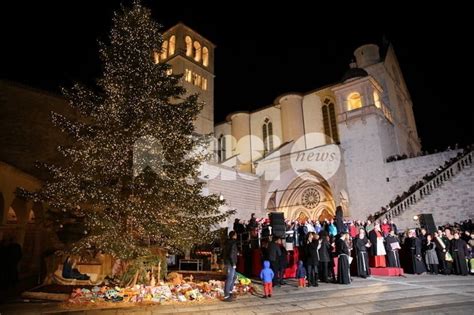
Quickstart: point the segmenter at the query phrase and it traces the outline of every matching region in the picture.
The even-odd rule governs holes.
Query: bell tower
[[[339,113],[337,119],[340,136],[347,184],[351,201],[351,212],[355,217],[364,218],[387,202],[386,198],[387,192],[385,159],[398,151],[398,145],[395,135],[395,122],[391,110],[383,99],[384,91],[382,86],[362,68],[358,68],[356,63],[351,63],[350,68],[344,75],[341,83],[332,89],[335,95]]]
[[[182,80],[182,84],[186,89],[188,94],[199,94],[199,101],[203,102],[204,106],[194,123],[196,133],[201,134],[209,134],[214,132],[214,53],[215,45],[211,42],[187,26],[182,23],[178,23],[163,33],[163,44],[161,54],[155,56],[156,62],[165,62],[171,65],[173,74],[183,74]]]

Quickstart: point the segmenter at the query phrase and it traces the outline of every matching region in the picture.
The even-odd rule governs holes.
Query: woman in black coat
[[[327,239],[325,233],[322,233],[322,234],[319,241],[320,241],[320,245],[318,250],[319,256],[319,265],[320,277],[321,281],[328,283],[328,265],[332,258],[332,252],[331,254],[332,249],[331,245]]]

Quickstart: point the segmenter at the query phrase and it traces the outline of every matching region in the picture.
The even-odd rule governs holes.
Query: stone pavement
[[[358,314],[362,313],[381,314],[386,312],[404,314],[474,314],[474,277],[425,275],[419,276],[408,275],[404,277],[374,277],[367,279],[354,278],[354,282],[350,285],[327,284],[323,283],[318,287],[305,288],[297,289],[295,280],[289,280],[287,285],[274,289],[274,297],[267,299],[250,295],[238,297],[236,301],[228,303],[217,301],[204,304],[193,303],[173,305],[140,306],[128,308],[104,309],[81,309],[65,311],[56,304],[51,303],[41,304],[25,303],[0,306],[0,314],[47,314],[98,315],[121,315],[125,314],[140,315],[167,314],[286,314]]]

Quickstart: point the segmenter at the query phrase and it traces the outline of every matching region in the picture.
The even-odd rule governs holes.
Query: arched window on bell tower
[[[377,91],[374,91],[373,93],[374,103],[377,108],[381,108],[381,102],[379,94]]]
[[[170,56],[174,55],[176,47],[176,36],[174,35],[172,35],[169,40],[169,44],[168,55]]]
[[[325,134],[330,138],[336,143],[338,143],[339,139],[337,127],[337,123],[335,110],[335,106],[333,102],[329,99],[327,98],[324,100],[324,104],[322,108],[322,112],[324,129]]]
[[[153,59],[155,64],[158,64],[160,61],[160,52],[156,51],[153,54]]]
[[[269,118],[265,118],[264,123],[262,126],[262,130],[264,147],[264,154],[265,154],[273,150],[273,127],[272,123]]]
[[[362,107],[362,100],[361,96],[358,92],[354,92],[350,94],[349,95],[347,98],[347,109],[348,111],[360,108]]]
[[[197,41],[195,41],[193,45],[194,49],[194,59],[196,62],[200,62],[202,57],[202,53],[201,44]]]
[[[193,45],[192,40],[190,36],[186,36],[185,38],[186,52],[186,56],[191,57],[193,52]]]
[[[202,52],[202,59],[203,59],[202,61],[204,66],[207,67],[208,67],[209,63],[209,51],[207,47],[203,47]]]
[[[164,42],[163,40],[162,46],[160,59],[163,60],[165,60],[167,58],[168,54],[168,42],[166,39]]]

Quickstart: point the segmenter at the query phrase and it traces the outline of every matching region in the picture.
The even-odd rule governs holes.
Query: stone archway
[[[29,224],[38,225],[43,219],[43,205],[40,203],[33,203],[29,209],[27,223]]]
[[[26,272],[37,272],[41,263],[41,254],[43,250],[43,237],[41,225],[43,216],[43,207],[41,203],[28,203],[28,217],[27,221],[25,225],[25,232],[23,242],[23,249],[25,253],[21,263],[21,268]]]
[[[6,223],[9,224],[18,224],[19,222],[18,216],[14,208],[10,207],[9,206],[7,213]]]
[[[17,243],[23,246],[26,228],[29,212],[27,204],[27,201],[17,197],[14,198],[10,205],[8,205],[8,211],[6,221],[6,227],[5,234],[9,237],[14,237]]]
[[[334,218],[334,214],[330,213],[331,212],[327,210],[329,209],[323,209],[320,214],[319,214],[317,219],[321,222],[322,221],[327,220],[325,219],[329,220]]]
[[[28,216],[28,220],[27,223],[30,224],[35,224],[36,222],[36,217],[35,213],[33,209],[31,209]]]
[[[296,220],[301,223],[307,222],[308,220],[312,219],[309,212],[305,209],[301,208],[295,212],[295,216],[291,218],[288,219],[292,220]]]
[[[306,214],[308,218],[314,220],[319,218],[324,212],[324,217],[333,217],[335,214],[335,204],[331,188],[326,180],[318,173],[311,170],[300,172],[300,175],[294,178],[284,190],[282,190],[282,195],[278,207],[279,211],[284,212],[286,218],[293,220],[298,220],[301,213]]]

